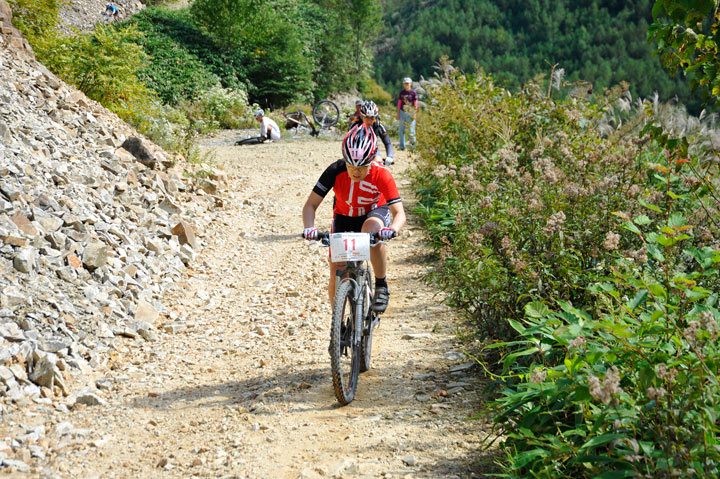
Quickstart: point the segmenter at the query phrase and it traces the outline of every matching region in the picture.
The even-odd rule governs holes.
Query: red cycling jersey
[[[394,204],[402,201],[399,194],[393,177],[389,170],[378,162],[373,162],[369,172],[365,179],[359,182],[353,182],[348,174],[345,161],[341,159],[327,167],[312,191],[324,198],[332,188],[335,194],[334,213],[354,217],[363,216],[379,206]]]

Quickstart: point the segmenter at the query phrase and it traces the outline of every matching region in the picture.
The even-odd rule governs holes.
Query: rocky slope
[[[143,3],[137,0],[69,0],[62,8],[60,12],[61,24],[67,32],[74,28],[83,31],[93,30],[95,24],[104,20],[103,13],[107,3],[112,3],[118,10],[118,15],[120,20],[125,20],[145,7]]]
[[[153,339],[155,319],[165,311],[159,298],[177,280],[188,264],[196,260],[202,242],[193,236],[193,227],[202,226],[206,212],[217,202],[211,195],[195,198],[193,188],[164,152],[139,135],[114,115],[63,82],[35,61],[14,30],[11,36],[0,35],[0,394],[4,399],[2,410],[24,401],[51,402],[54,396],[70,394],[72,379],[105,362],[112,338],[117,335]],[[217,186],[208,179],[202,185],[212,192]]]

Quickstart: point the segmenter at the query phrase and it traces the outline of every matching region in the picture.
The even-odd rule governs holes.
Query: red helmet
[[[342,147],[343,158],[347,164],[358,167],[370,164],[373,158],[373,154],[377,148],[377,138],[372,128],[368,128],[363,124],[359,124],[350,129],[343,140]]]

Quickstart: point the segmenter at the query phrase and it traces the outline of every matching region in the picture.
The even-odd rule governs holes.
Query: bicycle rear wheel
[[[360,348],[359,341],[354,341],[356,309],[353,299],[353,284],[349,282],[342,282],[335,295],[332,318],[330,345],[331,367],[334,391],[338,402],[343,405],[350,403],[354,398],[357,387],[360,364]]]
[[[322,100],[315,105],[312,112],[314,121],[322,128],[330,128],[338,123],[340,111],[338,106],[333,102],[329,100]]]

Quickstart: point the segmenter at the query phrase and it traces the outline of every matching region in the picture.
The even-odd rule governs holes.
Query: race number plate
[[[370,259],[370,245],[369,234],[365,233],[336,233],[330,235],[331,262],[360,261]]]

